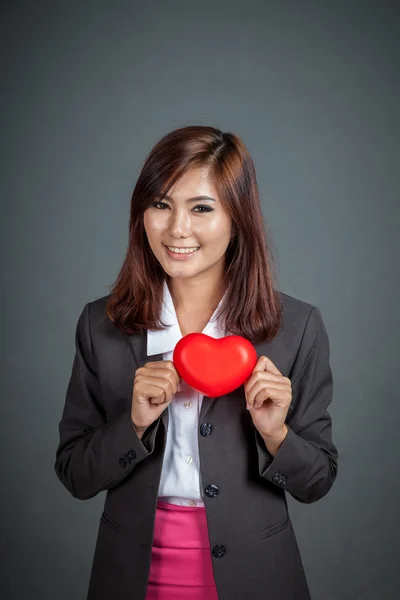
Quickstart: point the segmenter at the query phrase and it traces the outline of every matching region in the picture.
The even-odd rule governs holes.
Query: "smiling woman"
[[[247,149],[237,136],[209,127],[193,126],[174,131],[160,140],[146,160],[132,194],[127,255],[111,294],[86,304],[77,324],[75,357],[63,413],[55,466],[58,476],[75,498],[88,499],[107,489],[103,516],[100,520],[87,600],[178,600],[265,600],[311,600],[297,542],[289,517],[285,491],[301,502],[312,503],[326,495],[336,477],[338,453],[332,441],[331,420],[327,410],[333,396],[327,332],[318,308],[277,291],[253,165]],[[240,353],[241,344],[232,338],[236,334],[253,343],[258,360],[248,380],[232,391],[222,386],[219,397],[208,396],[189,383],[173,354],[177,344],[188,332],[229,339]],[[206,358],[197,360],[199,385],[207,381]],[[217,370],[225,387],[226,374],[223,366]],[[238,373],[241,365],[227,357]]]

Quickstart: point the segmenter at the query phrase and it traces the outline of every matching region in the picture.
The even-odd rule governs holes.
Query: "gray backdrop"
[[[399,356],[399,109],[399,11],[397,2],[222,2],[133,2],[3,2],[2,183],[2,312],[1,491],[2,599],[81,600],[85,595],[104,494],[85,502],[73,499],[57,480],[53,468],[61,412],[72,366],[75,323],[85,303],[107,294],[120,268],[127,242],[130,195],[147,152],[160,137],[176,127],[195,123],[210,124],[241,135],[255,160],[265,219],[278,254],[280,290],[320,307],[330,336],[334,391],[331,412],[340,459],[338,479],[327,497],[312,505],[302,505],[288,496],[313,600],[394,600],[400,597],[399,507],[399,395],[396,375]]]

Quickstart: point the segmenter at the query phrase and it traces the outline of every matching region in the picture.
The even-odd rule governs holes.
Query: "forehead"
[[[172,186],[168,192],[168,196],[172,197],[175,200],[184,200],[189,197],[199,196],[203,195],[210,196],[218,201],[218,193],[216,188],[212,183],[208,176],[207,170],[205,169],[196,168],[188,171]]]

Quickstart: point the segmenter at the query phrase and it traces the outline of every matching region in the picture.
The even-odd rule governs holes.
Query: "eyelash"
[[[199,214],[202,214],[208,212],[212,212],[214,209],[206,205],[197,205],[193,208],[203,208],[208,210],[203,211],[199,211]],[[156,202],[154,202],[153,205],[156,209],[157,207],[156,205],[163,205],[168,207],[169,206],[165,203],[160,201]],[[165,210],[163,209],[162,209],[158,208],[158,210]]]

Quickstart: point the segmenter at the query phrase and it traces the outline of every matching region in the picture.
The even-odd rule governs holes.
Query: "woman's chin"
[[[161,265],[165,273],[169,276],[173,278],[190,278],[198,274],[204,270],[198,267],[195,268],[190,266],[186,264],[179,264],[171,265],[170,263],[166,264],[164,261]]]

